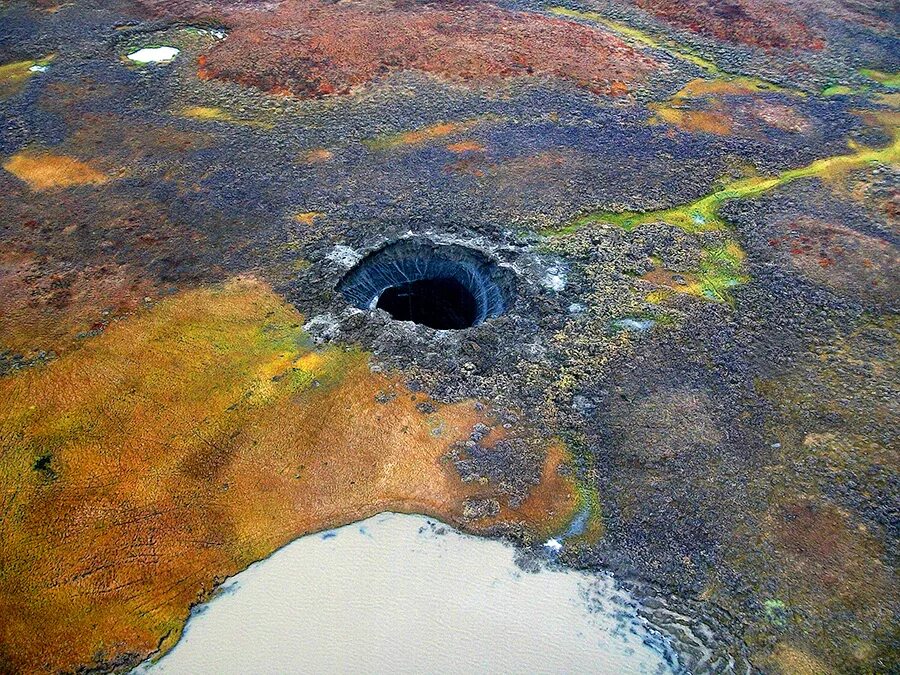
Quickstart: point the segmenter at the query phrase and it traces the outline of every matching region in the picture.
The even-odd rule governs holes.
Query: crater
[[[454,244],[442,245],[426,240],[405,240],[385,246],[362,259],[339,283],[338,288],[352,305],[368,311],[382,309],[398,321],[409,321],[438,330],[458,330],[476,326],[506,311],[512,292],[514,277],[512,272],[499,266],[481,251]]]

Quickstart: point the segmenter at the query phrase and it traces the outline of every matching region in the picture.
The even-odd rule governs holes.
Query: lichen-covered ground
[[[31,0],[0,4],[0,672],[122,670],[175,644],[192,605],[208,596],[218,582],[300,535],[389,510],[427,513],[479,534],[509,537],[538,556],[548,536],[562,540],[561,564],[611,570],[643,597],[649,619],[677,640],[686,669],[783,673],[894,672],[900,667],[898,420],[900,92],[900,19],[895,3],[879,0],[612,0],[608,1],[226,0]],[[335,287],[362,255],[405,237],[471,247],[516,274],[515,292],[506,313],[465,331],[439,332],[352,307]],[[141,64],[127,54],[163,45],[180,50],[170,61]]]

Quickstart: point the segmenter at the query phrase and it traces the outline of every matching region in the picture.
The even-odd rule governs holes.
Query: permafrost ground
[[[891,2],[837,0],[624,0],[570,3],[77,0],[63,4],[34,0],[0,5],[0,671],[126,670],[175,646],[191,610],[223,581],[302,535],[394,510],[436,517],[464,531],[515,541],[522,559],[554,557],[562,566],[615,573],[690,670],[786,673],[889,672],[898,668],[897,619],[898,184],[898,15]],[[380,251],[453,251],[437,276],[462,283],[477,302],[471,329],[436,331],[375,308],[385,290],[421,280],[406,267],[353,293],[351,281]]]

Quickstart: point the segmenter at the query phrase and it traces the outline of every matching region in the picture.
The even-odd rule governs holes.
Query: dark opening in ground
[[[389,244],[367,255],[340,280],[338,288],[352,305],[367,311],[382,309],[395,320],[412,322],[436,330],[462,330],[479,325],[505,311],[515,283],[514,272],[498,265],[481,251],[453,244],[437,244],[427,239],[410,238]]]
[[[440,330],[469,328],[476,322],[478,309],[477,301],[468,288],[455,279],[447,277],[417,280],[390,287],[384,290],[377,303],[377,308],[387,311],[395,320],[410,321]]]

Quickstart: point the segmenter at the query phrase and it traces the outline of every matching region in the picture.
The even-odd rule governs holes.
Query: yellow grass
[[[106,176],[85,163],[72,157],[48,153],[24,151],[11,156],[3,165],[4,169],[28,184],[32,190],[38,191],[92,184],[101,184],[109,180]]]

